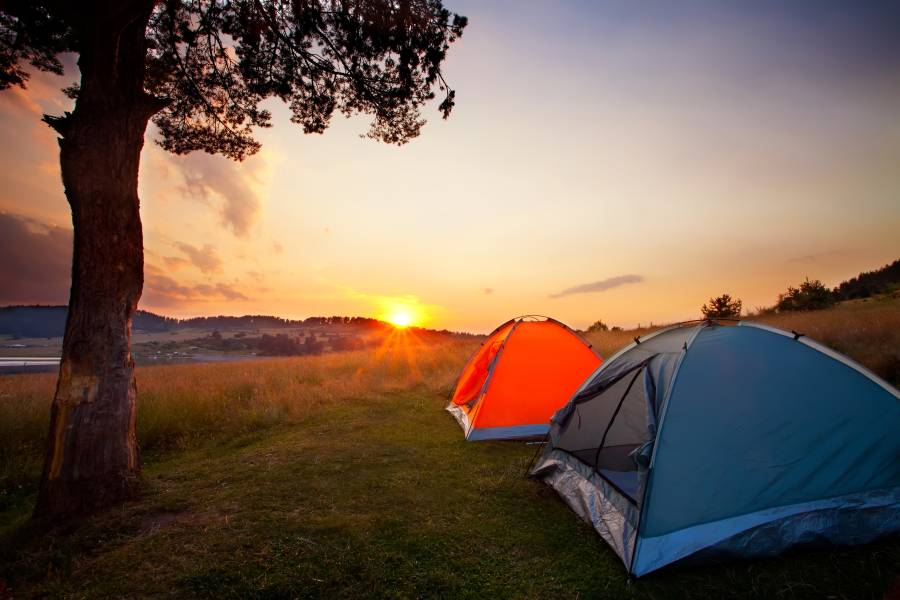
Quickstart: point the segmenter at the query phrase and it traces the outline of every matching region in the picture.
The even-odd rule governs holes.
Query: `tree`
[[[293,119],[308,133],[323,133],[336,110],[346,115],[364,113],[374,117],[368,138],[401,145],[418,136],[424,122],[418,110],[440,90],[445,93],[439,109],[446,119],[454,104],[455,93],[445,84],[441,68],[450,44],[462,34],[467,19],[447,11],[439,0],[5,0],[0,2],[0,89],[27,85],[26,63],[39,70],[63,74],[59,53],[76,52],[82,80],[63,91],[76,101],[74,111],[42,119],[59,134],[61,175],[75,225],[72,284],[58,384],[52,407],[45,465],[35,515],[55,518],[121,503],[136,492],[141,458],[135,436],[135,387],[130,347],[130,326],[143,286],[143,243],[137,189],[139,158],[150,119],[159,127],[160,146],[179,155],[199,150],[241,160],[260,150],[251,128],[270,126],[270,114],[257,106],[272,95],[289,104]]]
[[[300,346],[295,339],[288,337],[286,334],[280,333],[273,336],[266,334],[262,334],[259,344],[259,349],[268,356],[294,356],[303,353],[304,349]]]
[[[346,337],[339,337],[332,340],[331,345],[332,351],[337,352],[343,352],[359,350],[363,349],[365,346],[365,341],[354,335]]]
[[[709,319],[716,318],[738,317],[741,313],[742,307],[742,301],[739,299],[732,299],[729,294],[724,294],[717,298],[711,298],[708,305],[704,304],[701,311],[705,318]]]
[[[833,306],[835,302],[833,293],[824,286],[820,280],[811,281],[807,278],[798,288],[789,287],[787,292],[779,295],[775,308],[780,312],[821,310]]]
[[[595,332],[608,331],[608,326],[601,321],[603,320],[598,320],[593,324],[589,327],[587,331],[592,333]]]
[[[304,353],[309,354],[320,354],[324,349],[325,344],[321,341],[317,341],[314,333],[310,332],[308,337],[304,340]]]

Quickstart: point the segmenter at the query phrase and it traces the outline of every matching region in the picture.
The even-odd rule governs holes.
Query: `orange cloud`
[[[172,271],[176,271],[183,266],[191,265],[191,261],[178,257],[162,257],[168,268]]]
[[[186,300],[193,301],[205,301],[211,298],[221,298],[228,301],[241,300],[249,300],[250,298],[238,290],[233,285],[222,283],[188,286],[179,283],[160,268],[148,262],[145,266],[145,275],[144,296],[141,300],[157,306],[175,306]]]
[[[71,284],[71,272],[73,241],[73,233],[71,229],[60,227],[54,224],[40,224],[29,218],[0,211],[0,299],[0,303],[67,303]]]
[[[241,165],[224,158],[201,153],[194,153],[183,157],[167,157],[168,162],[179,169],[184,181],[180,188],[183,196],[190,197],[213,206],[217,206],[222,223],[238,237],[246,238],[257,223],[262,211],[262,202],[256,189],[261,186],[270,169],[264,159],[258,156],[250,159]]]
[[[176,242],[172,245],[189,257],[190,263],[199,268],[202,273],[207,274],[221,273],[223,261],[220,258],[214,246],[210,245],[204,245],[202,249],[196,247],[182,242]],[[187,263],[183,259],[176,259]]]

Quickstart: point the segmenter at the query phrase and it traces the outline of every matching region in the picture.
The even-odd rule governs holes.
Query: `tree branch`
[[[148,119],[164,109],[174,102],[174,99],[160,98],[154,95],[145,92],[143,96],[138,103],[138,110]]]
[[[70,121],[71,113],[67,110],[62,117],[57,117],[45,114],[43,115],[42,120],[44,122],[64,138],[66,137],[71,125]]]

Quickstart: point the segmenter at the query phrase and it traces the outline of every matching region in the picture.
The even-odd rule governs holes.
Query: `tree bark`
[[[130,348],[131,321],[141,295],[143,283],[143,245],[137,188],[140,155],[149,118],[162,106],[143,91],[144,32],[149,16],[147,1],[130,17],[98,6],[93,14],[84,14],[79,26],[81,87],[73,114],[60,118],[44,118],[60,135],[60,162],[65,193],[72,210],[74,237],[72,284],[58,383],[52,406],[47,449],[35,517],[55,519],[83,514],[124,502],[136,493],[140,474],[140,454],[136,437],[136,386]]]

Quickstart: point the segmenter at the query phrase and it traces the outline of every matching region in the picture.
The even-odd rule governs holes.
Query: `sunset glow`
[[[176,318],[212,315],[272,315],[292,319],[332,315],[372,317],[401,326],[487,333],[516,314],[545,314],[581,330],[598,320],[623,327],[699,318],[702,304],[724,292],[742,300],[745,309],[773,305],[779,294],[810,277],[829,287],[900,258],[900,168],[900,135],[895,104],[900,88],[900,12],[885,3],[819,3],[801,0],[788,10],[777,0],[742,3],[597,2],[521,3],[459,0],[448,6],[472,22],[450,53],[445,75],[458,94],[452,116],[443,121],[435,103],[425,103],[422,136],[400,147],[360,138],[369,128],[370,117],[334,118],[324,135],[304,135],[287,106],[273,98],[260,107],[272,112],[273,127],[254,132],[263,150],[241,163],[202,152],[174,156],[155,143],[160,134],[151,123],[141,155],[139,191],[145,253],[144,283],[139,308]],[[74,102],[60,90],[80,78],[75,55],[64,55],[65,77],[33,70],[27,88],[0,92],[0,234],[0,304],[66,304],[71,286],[72,219],[60,178],[58,136],[41,118],[73,110]],[[523,95],[518,89],[538,71],[542,83]],[[435,185],[436,178],[451,172],[453,184]]]

